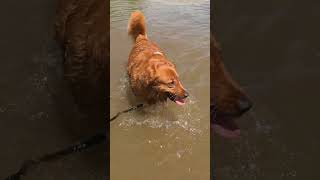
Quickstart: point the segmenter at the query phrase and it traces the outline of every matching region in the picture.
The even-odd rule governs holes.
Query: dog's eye
[[[174,88],[175,87],[175,83],[176,82],[172,81],[168,83],[167,84],[169,88]]]

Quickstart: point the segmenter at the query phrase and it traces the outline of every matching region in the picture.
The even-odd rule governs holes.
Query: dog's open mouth
[[[211,122],[211,127],[213,131],[223,137],[228,138],[236,138],[240,137],[240,130],[238,126],[235,121],[236,118],[241,116],[241,114],[219,114],[216,106],[212,105],[210,105],[210,112],[212,121]]]
[[[179,105],[185,105],[186,104],[186,100],[185,99],[187,98],[182,98],[174,94],[168,93],[168,98],[172,101]]]
[[[185,99],[176,99],[174,102],[179,105],[185,105]]]
[[[238,126],[235,121],[235,118],[229,117],[216,117],[211,124],[211,128],[212,127],[214,132],[222,136],[222,137],[229,138],[236,138],[240,137],[240,130]]]

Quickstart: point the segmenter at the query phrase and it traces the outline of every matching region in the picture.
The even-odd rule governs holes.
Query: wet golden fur
[[[63,51],[64,65],[64,73],[65,77],[70,83],[75,97],[78,104],[84,104],[88,105],[97,103],[95,101],[100,101],[105,104],[106,101],[108,77],[109,51],[109,4],[107,0],[59,0],[57,8],[55,24],[55,37]]]

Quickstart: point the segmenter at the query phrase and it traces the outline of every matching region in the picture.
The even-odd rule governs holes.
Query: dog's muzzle
[[[189,93],[185,91],[183,97],[176,95],[178,94],[169,93],[168,91],[167,95],[170,100],[178,104],[179,105],[183,105],[185,104],[185,100],[189,95]]]

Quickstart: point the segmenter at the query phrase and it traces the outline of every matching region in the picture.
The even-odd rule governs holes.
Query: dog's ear
[[[158,84],[160,80],[159,81],[160,77],[161,76],[155,75],[153,79],[151,80],[150,85],[154,85],[153,86]]]
[[[159,81],[160,76],[157,73],[153,68],[154,67],[150,66],[141,73],[139,75],[140,78],[139,78],[141,81],[141,85],[143,85],[145,87],[149,87],[157,85]]]
[[[154,62],[151,67],[152,67],[153,71],[156,72],[157,72],[157,71],[159,67],[159,66],[163,64],[163,62]]]
[[[159,82],[158,78],[154,78],[153,80],[149,79],[151,80],[145,81],[145,86],[146,84],[145,89],[146,89],[150,92],[149,93],[155,89],[157,89],[158,84],[159,86]]]

